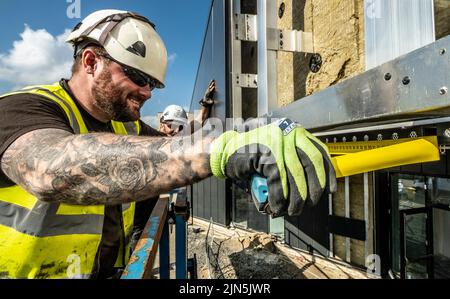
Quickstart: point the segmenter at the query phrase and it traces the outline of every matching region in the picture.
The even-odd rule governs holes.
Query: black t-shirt
[[[52,128],[59,129],[74,133],[63,109],[56,103],[42,96],[30,94],[17,94],[0,99],[0,159],[8,147],[19,137],[29,132],[40,129]],[[100,246],[95,260],[99,261],[94,268],[94,274],[99,278],[109,277],[113,272],[113,268],[118,255],[120,244],[121,235],[123,234],[121,227],[122,215],[121,205],[105,206],[105,215],[101,245]],[[69,94],[75,102],[81,114],[89,132],[114,132],[110,122],[104,123],[99,121],[93,117],[80,106],[69,87],[66,80],[61,80],[60,84]],[[156,201],[155,199],[150,199],[136,204],[135,223],[142,226],[146,221]],[[164,136],[163,134],[140,121],[142,136]],[[14,183],[7,178],[0,166],[0,187],[5,187],[14,185]]]

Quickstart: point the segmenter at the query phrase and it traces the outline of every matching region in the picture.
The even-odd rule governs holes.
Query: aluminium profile
[[[448,89],[450,85],[450,35],[431,44],[349,79],[292,103],[284,107],[270,112],[266,116],[273,118],[281,118],[286,117],[298,122],[307,129],[318,131],[349,124],[400,118],[414,118],[426,116],[447,116],[450,110],[450,93]]]

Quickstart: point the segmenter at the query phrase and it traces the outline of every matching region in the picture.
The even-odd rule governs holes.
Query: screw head
[[[444,132],[444,136],[448,138],[450,138],[450,128],[447,128]]]
[[[310,60],[309,66],[311,71],[314,73],[316,73],[321,69],[322,63],[322,58],[320,54],[316,53],[314,54],[313,54]]]
[[[407,76],[403,78],[402,82],[404,85],[408,85],[411,81],[410,77]]]
[[[387,81],[391,80],[392,76],[390,73],[386,73],[384,77],[385,80]]]
[[[442,87],[440,90],[440,94],[443,95],[447,94],[448,92],[448,88],[446,87]]]
[[[278,15],[280,19],[284,16],[285,8],[285,4],[283,1],[280,5],[278,13]]]
[[[439,51],[440,55],[444,55],[446,53],[446,49],[444,48]]]

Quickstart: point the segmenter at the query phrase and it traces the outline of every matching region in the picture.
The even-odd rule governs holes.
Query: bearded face
[[[108,116],[110,120],[125,122],[138,120],[140,117],[140,110],[145,102],[147,100],[137,93],[127,91],[125,87],[121,87],[120,84],[114,83],[111,72],[108,68],[104,68],[100,74],[96,79],[91,91],[93,98],[93,102],[95,106]]]

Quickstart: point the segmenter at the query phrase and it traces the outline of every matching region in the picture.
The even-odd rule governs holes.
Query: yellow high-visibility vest
[[[39,200],[19,186],[0,188],[0,278],[90,278],[95,264],[95,259],[102,236],[105,205],[89,206],[80,206],[61,203],[47,203]],[[70,95],[57,83],[51,85],[30,87],[19,91],[0,96],[0,99],[13,94],[28,93],[43,96],[57,103],[64,111],[75,134],[86,134],[88,131],[79,110]],[[125,266],[128,261],[130,252],[129,243],[132,231],[135,208],[135,203],[122,204],[123,228],[124,236],[122,237],[119,256],[116,262],[117,267]],[[140,135],[140,130],[139,122],[122,123],[112,121],[114,133],[124,135]]]

